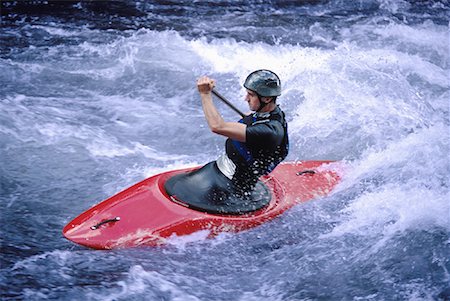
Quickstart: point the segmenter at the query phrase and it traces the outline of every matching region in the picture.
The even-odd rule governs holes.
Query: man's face
[[[245,99],[248,103],[251,111],[255,111],[259,109],[260,105],[260,101],[257,94],[256,93],[252,91],[247,89],[247,93]]]

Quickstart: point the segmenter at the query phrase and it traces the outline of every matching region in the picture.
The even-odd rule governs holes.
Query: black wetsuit
[[[209,163],[197,170],[188,173],[177,175],[167,180],[164,186],[168,194],[178,202],[182,202],[192,208],[213,213],[240,214],[250,212],[263,207],[270,202],[270,193],[262,183],[258,181],[259,177],[270,172],[287,156],[289,145],[287,130],[287,125],[284,114],[278,106],[270,113],[254,113],[243,118],[240,122],[247,125],[245,143],[230,139],[226,141],[226,165],[232,168],[223,168],[224,164],[217,164],[221,159]]]
[[[247,116],[238,121],[247,125],[246,132],[246,141],[245,143],[229,139],[226,142],[226,153],[236,166],[235,172],[231,180],[237,192],[242,192],[251,191],[260,176],[267,174],[271,171],[287,156],[289,144],[287,130],[287,124],[282,110],[277,106],[271,113],[255,113]]]

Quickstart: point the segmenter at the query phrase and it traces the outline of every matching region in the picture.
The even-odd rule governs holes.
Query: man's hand
[[[206,76],[202,76],[204,77],[199,78],[197,82],[197,87],[200,94],[210,94],[212,90],[215,86],[215,81]]]
[[[221,135],[225,136],[237,141],[246,142],[246,125],[242,123],[234,122],[225,122],[220,114],[217,110],[213,102],[211,92],[215,85],[215,81],[206,76],[200,77],[197,82],[197,87],[200,94],[203,109],[208,125],[212,132]]]

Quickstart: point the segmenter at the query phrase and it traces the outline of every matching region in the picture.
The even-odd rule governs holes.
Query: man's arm
[[[222,135],[241,142],[246,142],[246,125],[241,123],[235,122],[225,122],[220,114],[217,110],[213,102],[211,92],[214,86],[214,81],[209,78],[205,76],[201,78],[197,81],[197,86],[201,97],[202,105],[205,117],[210,128],[212,132]]]

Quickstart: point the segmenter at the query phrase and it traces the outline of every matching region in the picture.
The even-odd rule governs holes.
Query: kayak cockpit
[[[249,213],[263,208],[269,204],[271,200],[271,192],[263,182],[258,181],[256,185],[252,191],[243,195],[237,195],[230,192],[229,182],[224,175],[217,171],[213,161],[203,167],[194,171],[187,172],[176,175],[168,179],[164,184],[164,188],[172,201],[189,208],[200,211],[215,214],[239,215]]]

